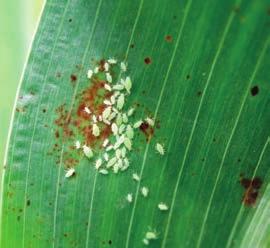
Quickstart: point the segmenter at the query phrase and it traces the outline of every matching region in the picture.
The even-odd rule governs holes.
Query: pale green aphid
[[[107,107],[107,109],[106,107],[102,114],[103,120],[107,119],[110,115],[111,113],[111,107]]]
[[[106,74],[106,79],[108,83],[112,83],[112,77],[110,73],[106,73],[105,76]]]
[[[93,152],[91,148],[85,145],[83,147],[83,151],[86,157],[90,158],[93,157]]]
[[[108,170],[104,169],[99,170],[99,174],[100,173],[104,175],[108,174]]]
[[[112,104],[113,105],[114,105],[116,100],[115,101],[116,97],[115,95],[112,95],[110,99]]]
[[[121,62],[120,65],[122,71],[125,72],[126,72],[127,68],[126,64],[123,62]]]
[[[130,139],[126,137],[125,136],[124,143],[124,144],[128,150],[131,150],[132,148],[132,143]]]
[[[160,155],[164,155],[165,153],[165,151],[163,145],[162,145],[159,143],[156,144],[156,149]]]
[[[117,159],[118,158],[114,157],[112,158],[111,158],[108,162],[106,166],[108,168],[112,167],[117,161]]]
[[[129,203],[131,203],[133,199],[133,198],[131,193],[129,193],[126,198]]]
[[[65,178],[67,178],[72,177],[75,173],[75,169],[74,168],[70,168],[66,171]]]
[[[98,126],[96,126],[98,125],[94,123],[92,127],[92,134],[96,137],[98,137],[100,134],[100,130]]]
[[[119,127],[122,123],[122,115],[120,114],[118,114],[116,118],[116,123]]]
[[[110,146],[107,146],[106,150],[107,152],[113,149],[114,148],[113,145],[108,145]]]
[[[155,123],[153,119],[149,117],[148,116],[145,120],[150,126],[154,126],[154,122]]]
[[[147,197],[148,196],[149,190],[147,187],[144,186],[141,188],[141,192],[144,197]]]
[[[120,149],[117,149],[115,152],[115,154],[118,160],[119,159],[120,159],[122,155],[122,153]]]
[[[116,123],[113,123],[111,127],[111,129],[114,135],[117,135],[118,133],[118,125],[117,127]]]
[[[75,145],[76,149],[80,149],[81,146],[80,141],[77,140],[75,143]]]
[[[109,71],[109,63],[105,62],[104,64],[104,68],[106,72]]]
[[[112,91],[112,89],[110,85],[109,84],[105,84],[104,87],[107,91]]]
[[[109,58],[111,59],[108,59],[108,63],[111,64],[116,64],[117,62],[117,60],[113,58]]]
[[[136,122],[133,126],[135,129],[140,127],[142,125],[143,121],[141,120],[140,120]]]
[[[125,98],[124,94],[120,94],[120,95],[117,100],[117,109],[121,110],[122,109],[125,102]]]
[[[116,117],[116,113],[114,112],[112,112],[108,118],[110,122],[112,120]]]
[[[134,108],[130,108],[128,111],[127,115],[130,116],[132,116],[135,110]]]
[[[120,124],[119,131],[118,130],[119,134],[122,134],[124,131],[126,127],[125,123],[124,125],[123,123],[121,126]]]
[[[118,148],[124,143],[125,139],[124,135],[121,135],[117,140],[115,144],[114,145],[114,149],[116,150]]]
[[[97,159],[95,163],[95,167],[97,170],[101,167],[102,163],[102,159],[100,158],[98,159]]]
[[[99,67],[95,67],[94,72],[96,75],[99,71]]]
[[[145,238],[143,240],[144,245],[149,245],[149,240]]]
[[[97,123],[97,119],[95,115],[93,115],[92,118],[93,122],[96,123]]]
[[[121,150],[121,154],[122,153],[121,155],[124,159],[126,156],[126,148],[124,146]]]
[[[104,104],[108,106],[112,105],[112,104],[109,100],[105,99],[103,102]]]
[[[88,113],[86,114],[91,114],[91,110],[87,107],[85,107],[84,110],[84,112]]]
[[[128,118],[126,113],[123,113],[122,118],[124,123],[127,123],[128,122]]]
[[[124,82],[124,86],[127,92],[130,94],[130,91],[132,87],[132,83],[130,77],[127,77],[125,81]]]
[[[103,156],[105,161],[108,162],[109,160],[109,154],[108,153],[104,153],[104,155]]]
[[[119,90],[120,91],[124,89],[124,85],[118,84],[114,85],[113,88],[115,90]]]
[[[137,173],[133,173],[132,176],[132,178],[136,181],[140,181],[140,178],[138,174]]]
[[[113,171],[114,173],[118,173],[119,169],[119,166],[117,162],[113,167]]]
[[[148,231],[146,234],[145,238],[149,240],[157,239],[157,235],[156,231]]]
[[[88,70],[87,74],[87,78],[90,79],[92,78],[93,72],[91,69],[89,70]]]
[[[132,127],[130,126],[132,125],[128,125],[126,129],[126,135],[129,139],[133,139],[134,135],[134,131]]]
[[[158,208],[162,211],[166,211],[170,208],[164,203],[162,202],[158,204]]]
[[[102,145],[104,147],[106,147],[108,145],[109,141],[108,139],[105,139]]]

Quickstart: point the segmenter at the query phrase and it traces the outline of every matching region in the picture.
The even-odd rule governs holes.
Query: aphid
[[[126,197],[127,200],[130,204],[132,202],[133,198],[131,193],[129,193]]]
[[[117,140],[115,144],[114,143],[114,148],[115,150],[123,144],[125,140],[125,136],[123,135],[121,135]]]
[[[154,231],[149,231],[147,232],[145,238],[146,236],[146,239],[150,240],[157,239],[157,233]]]
[[[133,173],[132,176],[132,178],[136,181],[140,181],[140,178],[138,174],[137,173]]]
[[[100,134],[100,130],[98,126],[96,126],[98,125],[94,123],[92,127],[92,134],[96,137],[98,137]]]
[[[124,159],[126,156],[126,148],[124,146],[121,150],[121,155]]]
[[[114,97],[116,97],[121,94],[120,93],[119,91],[115,91],[114,93]]]
[[[129,165],[129,160],[127,158],[124,158],[123,162],[124,160],[124,166],[120,169],[123,171],[125,171],[127,168],[128,170],[128,168],[130,164]]]
[[[116,64],[117,62],[117,60],[112,58],[109,58],[108,61],[109,64]]]
[[[92,78],[93,72],[91,69],[89,70],[88,70],[87,74],[87,78],[90,79]]]
[[[119,169],[119,166],[117,162],[116,164],[114,164],[113,168],[113,172],[116,173],[118,173]]]
[[[101,167],[102,163],[102,159],[100,158],[98,159],[97,159],[95,163],[95,167],[97,170]]]
[[[83,151],[86,157],[90,158],[93,157],[93,152],[91,148],[85,145],[83,147]]]
[[[128,111],[127,115],[130,116],[132,116],[135,110],[134,108],[130,108]]]
[[[121,62],[120,65],[122,71],[125,72],[127,69],[127,67],[125,63],[123,62]]]
[[[108,170],[104,169],[99,170],[99,174],[100,173],[104,175],[108,174]]]
[[[117,114],[119,114],[119,111],[115,108],[113,106],[112,111],[115,112]]]
[[[94,72],[96,75],[99,71],[99,67],[95,67]]]
[[[113,104],[108,100],[106,98],[103,102],[104,104],[109,106]]]
[[[163,145],[162,145],[159,143],[156,144],[156,149],[160,155],[164,155],[165,153],[165,151]]]
[[[137,121],[133,126],[134,128],[138,128],[142,125],[143,121],[141,120]]]
[[[144,237],[143,242],[145,245],[149,245],[149,240],[145,238]]]
[[[109,116],[111,112],[111,107],[110,106],[106,108],[105,109],[102,114],[103,120],[106,120]]]
[[[105,71],[109,71],[109,63],[105,62],[104,65],[104,67]]]
[[[152,118],[148,117],[144,120],[151,126],[154,126],[154,120]]]
[[[110,122],[112,120],[116,117],[116,113],[114,112],[112,112],[108,118]]]
[[[121,110],[122,109],[125,102],[125,98],[124,94],[122,94],[118,97],[117,102],[117,109]]]
[[[109,145],[106,149],[107,152],[113,149],[114,147],[111,145]]]
[[[108,145],[109,141],[108,139],[105,139],[102,145],[104,147],[106,147]]]
[[[129,125],[128,125],[126,129],[126,135],[129,139],[133,139],[134,135],[134,131],[132,127]]]
[[[97,123],[97,119],[95,115],[93,115],[92,118],[93,122],[96,123]]]
[[[120,149],[117,149],[115,152],[115,154],[118,160],[119,159],[121,158],[122,153]]]
[[[118,133],[118,127],[114,122],[111,127],[111,129],[114,135],[117,135]]]
[[[103,119],[103,122],[108,125],[111,125],[111,122],[105,119]]]
[[[165,203],[161,202],[158,204],[158,208],[162,211],[167,211],[169,208]]]
[[[144,186],[141,188],[141,192],[144,197],[147,197],[148,196],[149,190],[147,187]]]
[[[115,95],[112,95],[110,99],[113,106],[115,103],[116,99]]]
[[[127,92],[130,94],[130,91],[132,87],[132,83],[130,77],[127,77],[125,81],[124,82],[124,86]]]
[[[110,85],[108,84],[104,84],[104,88],[108,91],[112,91],[112,89]]]
[[[122,116],[123,122],[126,123],[128,122],[128,118],[126,113],[125,112]]]
[[[102,116],[100,115],[99,114],[98,119],[101,123],[102,119]]]
[[[67,178],[71,177],[75,175],[75,169],[74,168],[70,168],[66,171],[65,178]]]
[[[111,158],[108,162],[106,166],[108,168],[112,167],[117,161],[117,159],[118,158],[114,157],[112,158]]]
[[[120,169],[121,168],[123,167],[123,160],[121,159],[119,159],[117,163]]]
[[[77,140],[75,143],[75,145],[76,149],[80,149],[81,146],[80,141]]]
[[[106,78],[107,82],[112,83],[112,77],[110,73],[106,73]]]
[[[119,90],[120,91],[124,89],[124,85],[118,84],[114,85],[113,88],[115,90]]]
[[[108,153],[104,153],[104,155],[103,156],[105,161],[108,162],[109,161],[109,157]]]
[[[119,131],[119,134],[122,134],[126,128],[126,126],[127,125],[124,124],[120,125],[119,129],[118,133]]]
[[[85,107],[84,110],[84,112],[88,113],[86,114],[91,114],[91,110],[87,107]]]
[[[116,123],[119,127],[122,123],[122,115],[120,114],[118,114],[116,118]]]
[[[125,136],[124,143],[124,144],[128,150],[131,150],[132,148],[132,144],[130,139],[126,137]]]

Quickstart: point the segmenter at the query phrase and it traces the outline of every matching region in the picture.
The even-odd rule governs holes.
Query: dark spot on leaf
[[[66,233],[64,233],[64,237],[67,237],[69,235]]]
[[[76,82],[77,80],[77,76],[74,74],[73,73],[70,77],[71,82]]]
[[[31,204],[31,202],[29,198],[26,203],[27,206],[30,206]]]
[[[267,10],[267,15],[270,16],[270,6]]]
[[[17,221],[20,221],[20,218],[22,217],[18,216],[17,217]]]
[[[61,77],[61,73],[59,72],[57,72],[56,75],[57,78],[60,78]]]
[[[202,94],[201,90],[200,92],[199,90],[197,93],[197,96],[201,96]]]
[[[131,44],[130,47],[133,48],[136,46],[133,44]]]
[[[144,60],[145,64],[151,64],[152,62],[150,57],[146,57]]]
[[[240,157],[238,160],[239,164],[241,161]]]
[[[173,17],[174,20],[178,18],[177,17],[175,14]]]
[[[152,137],[154,133],[154,131],[153,127],[150,126],[147,122],[143,122],[140,126],[139,129],[143,132],[146,137],[146,141],[149,142]]]
[[[172,36],[170,35],[166,35],[165,38],[166,41],[168,42],[172,42]]]
[[[235,13],[239,13],[240,11],[240,7],[239,6],[235,6],[234,5],[233,10]]]
[[[217,139],[213,138],[213,142],[216,142],[216,140]]]
[[[72,22],[72,18],[71,19],[70,17],[69,22]]]
[[[111,245],[112,243],[111,239],[110,241],[109,239],[108,244]]]
[[[60,136],[58,129],[56,132],[55,130],[55,137],[57,138],[61,137]]]
[[[259,177],[256,177],[252,179],[241,177],[240,182],[243,187],[244,187],[245,191],[242,199],[243,203],[247,206],[253,206],[256,202],[259,193],[259,189],[261,188],[263,182],[262,181]]]
[[[187,81],[188,80],[192,77],[188,74],[187,76],[186,76]]]
[[[45,112],[48,110],[44,109],[42,111],[43,113],[47,113]]]
[[[251,89],[251,94],[252,96],[256,96],[259,92],[259,87],[257,86],[253,86]]]

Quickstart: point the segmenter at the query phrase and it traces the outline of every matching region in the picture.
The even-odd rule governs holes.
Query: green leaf
[[[1,247],[144,247],[142,240],[149,228],[156,230],[158,238],[150,241],[149,247],[268,247],[270,243],[269,234],[269,202],[270,124],[269,97],[270,83],[269,5],[267,1],[218,1],[210,0],[158,1],[48,0],[31,51],[17,102],[9,143],[2,189]],[[86,75],[88,69],[94,67],[97,61],[111,57],[128,62],[128,71],[133,83],[131,94],[126,100],[126,106],[137,106],[134,121],[151,115],[156,121],[153,137],[147,142],[142,131],[137,131],[130,156],[130,168],[123,173],[104,175],[97,173],[93,165],[94,161],[72,151],[71,146],[80,135],[79,129],[73,129],[73,134],[69,133],[72,119],[76,121],[78,104],[89,84]],[[77,176],[65,179],[65,169],[69,166],[75,166]],[[165,156],[158,155],[154,148],[157,141],[165,146]],[[144,199],[140,193],[141,186],[149,187],[149,195]],[[169,207],[168,211],[160,211],[157,206],[164,201]],[[140,183],[131,179],[135,171],[142,177]],[[133,202],[128,204],[126,197],[128,193],[133,193]]]

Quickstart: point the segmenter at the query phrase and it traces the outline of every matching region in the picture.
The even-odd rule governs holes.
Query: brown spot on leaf
[[[257,86],[253,86],[250,91],[251,91],[251,95],[254,96],[256,96],[259,92],[259,87]]]
[[[245,190],[242,201],[247,206],[254,206],[256,202],[259,192],[260,187],[261,189],[262,184],[262,180],[258,177],[251,179],[243,177],[241,177],[240,182],[242,186],[243,186]]]
[[[168,42],[172,42],[172,36],[170,35],[166,35],[165,38],[166,41]]]
[[[147,65],[152,63],[152,61],[150,57],[146,57],[144,60],[145,64],[147,64]]]
[[[148,143],[151,139],[154,133],[154,128],[147,123],[148,122],[144,122],[140,125],[139,129],[142,131],[146,138],[146,140]]]

